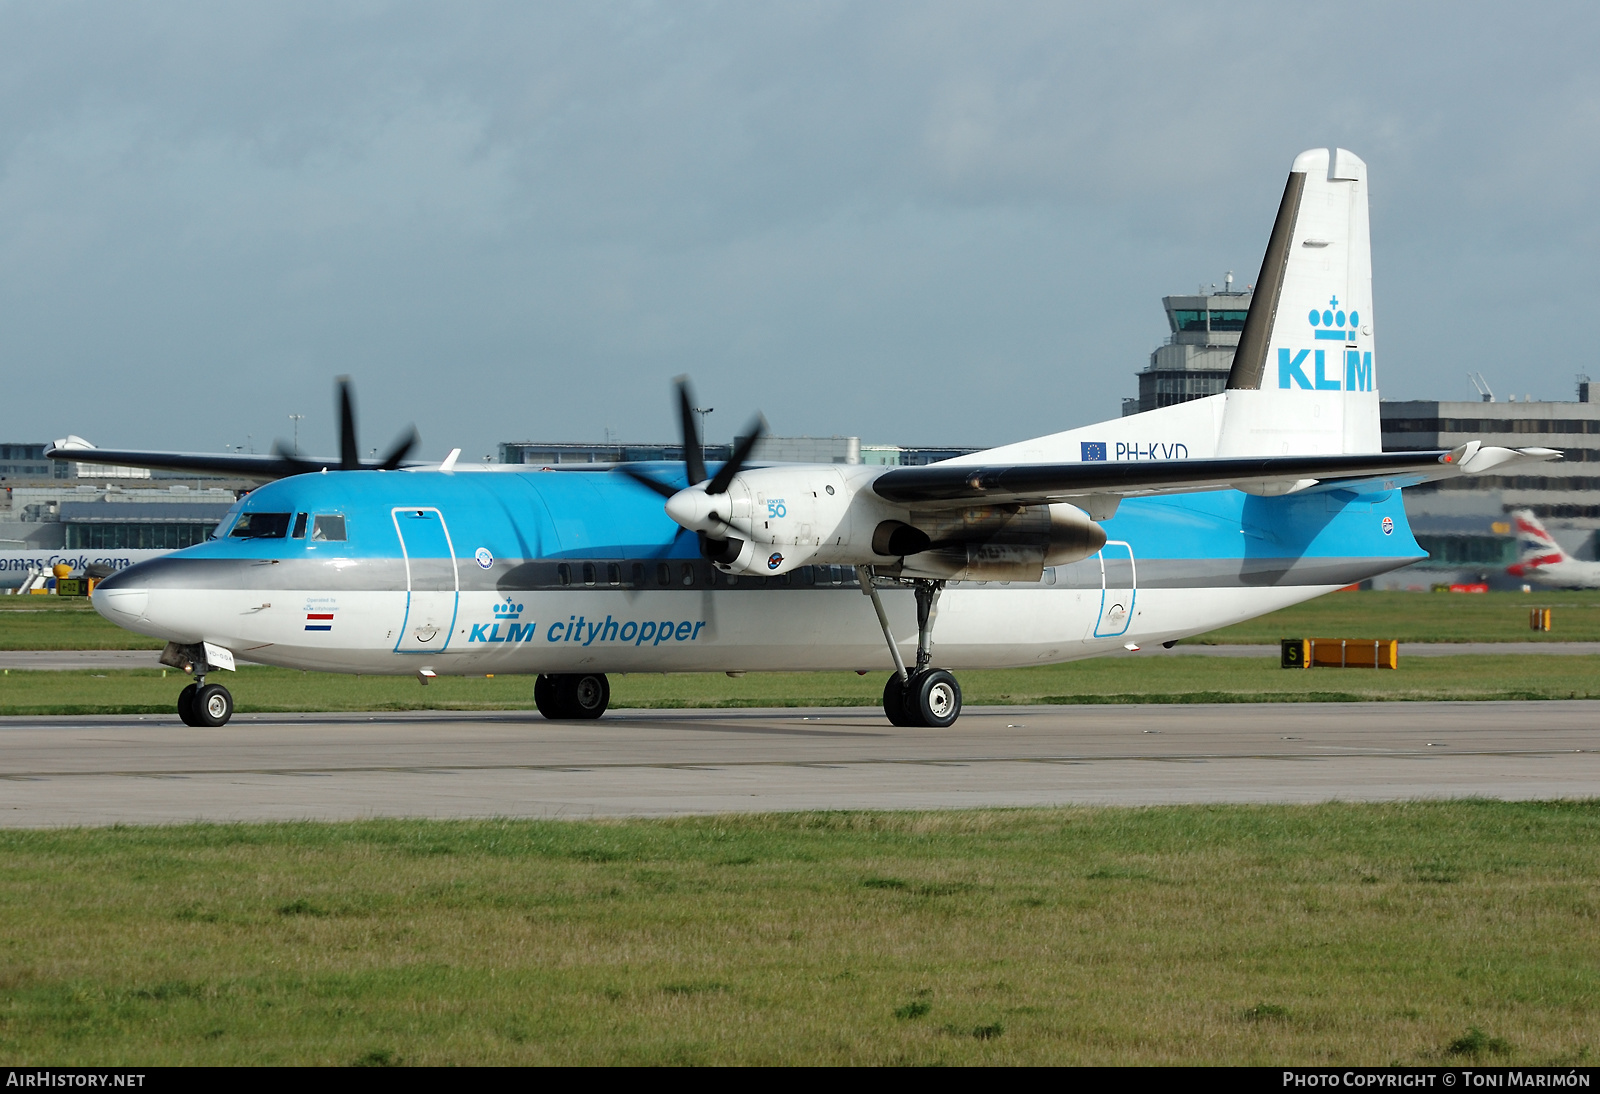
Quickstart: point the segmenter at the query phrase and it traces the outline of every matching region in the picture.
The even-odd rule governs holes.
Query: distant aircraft
[[[1506,569],[1509,574],[1548,586],[1568,588],[1600,588],[1600,562],[1587,562],[1574,559],[1552,537],[1530,509],[1515,510],[1512,515],[1517,534],[1520,553],[1519,561]]]
[[[534,702],[547,718],[598,718],[609,702],[608,673],[888,669],[883,710],[895,725],[949,726],[961,713],[961,690],[950,669],[1055,663],[1197,634],[1318,596],[1426,557],[1409,532],[1401,487],[1557,459],[1555,450],[1488,448],[1474,441],[1452,450],[1383,453],[1375,369],[1366,165],[1347,150],[1313,149],[1294,160],[1224,393],[920,467],[751,464],[758,426],[721,467],[706,466],[687,383],[676,388],[683,463],[630,464],[599,472],[505,468],[406,467],[407,438],[376,468],[357,460],[353,413],[343,414],[340,461],[292,461],[287,455],[212,457],[58,446],[63,459],[283,477],[241,498],[211,541],[126,570],[97,587],[94,606],[116,624],[169,641],[162,660],[195,673],[177,703],[189,725],[223,725],[232,714],[233,697],[206,675],[241,658],[274,665],[345,673],[443,675],[535,673]],[[924,398],[1015,397],[996,376],[973,373],[964,391],[921,387]]]

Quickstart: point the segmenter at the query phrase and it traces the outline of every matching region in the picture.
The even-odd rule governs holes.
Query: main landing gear
[[[536,679],[534,691],[535,702],[539,711],[545,718],[555,720],[598,719],[604,713],[609,702],[609,685],[606,675],[597,673],[580,674],[541,674]]]
[[[914,584],[919,631],[916,669],[908,671],[901,657],[875,584],[871,567],[859,567],[858,576],[864,593],[871,598],[897,670],[884,685],[883,705],[886,716],[895,726],[943,728],[953,724],[959,716],[962,704],[961,690],[955,677],[947,670],[930,667],[933,626],[937,615],[937,603],[946,582],[939,580],[917,579]]]
[[[196,682],[188,685],[180,693],[177,704],[177,711],[184,724],[198,728],[223,726],[230,720],[234,709],[234,702],[230,692],[220,684],[205,684],[203,674],[197,676]]]

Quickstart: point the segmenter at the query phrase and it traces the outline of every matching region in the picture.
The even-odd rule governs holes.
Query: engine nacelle
[[[1008,507],[912,513],[915,528],[929,536],[930,548],[903,558],[897,572],[902,576],[957,580],[1039,581],[1046,566],[1063,565],[1093,555],[1107,542],[1105,532],[1084,510],[1059,502],[1048,506]]]
[[[727,494],[707,496],[692,487],[669,500],[668,511],[680,524],[702,535],[701,552],[727,573],[776,576],[809,564],[873,565],[888,574],[954,580],[1040,580],[1044,567],[1072,562],[1096,553],[1106,540],[1104,531],[1084,511],[1072,505],[975,507],[966,509],[910,511],[882,500],[868,488],[883,469],[856,465],[780,465],[742,470],[728,485]]]

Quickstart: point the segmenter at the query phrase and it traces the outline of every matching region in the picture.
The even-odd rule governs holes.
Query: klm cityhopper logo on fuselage
[[[1348,346],[1343,349],[1343,369],[1340,375],[1338,350],[1310,349],[1295,351],[1285,348],[1278,349],[1278,376],[1280,389],[1297,388],[1324,391],[1374,391],[1372,352]],[[1354,310],[1347,313],[1339,308],[1337,297],[1332,297],[1326,310],[1312,310],[1308,316],[1314,339],[1349,343],[1355,339],[1359,326],[1359,312]],[[1334,372],[1329,375],[1330,353]]]

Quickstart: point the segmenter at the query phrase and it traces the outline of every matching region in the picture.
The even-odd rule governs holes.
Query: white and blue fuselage
[[[814,565],[773,577],[726,574],[702,558],[695,539],[665,515],[659,499],[614,472],[360,472],[300,475],[266,485],[242,500],[211,541],[141,564],[100,584],[94,606],[120,626],[181,644],[214,643],[251,662],[305,669],[378,674],[573,673],[893,669],[888,647],[852,566]],[[1126,500],[1103,526],[1108,541],[1099,552],[1069,565],[1048,567],[1039,582],[951,581],[939,602],[935,657],[949,668],[1009,667],[1065,661],[1203,632],[1320,595],[1424,557],[1408,528],[1398,489],[1360,495],[1343,490],[1264,498],[1232,489]],[[910,589],[885,584],[881,596],[903,657],[916,650],[916,609]],[[658,472],[684,485],[680,465],[663,464]]]

